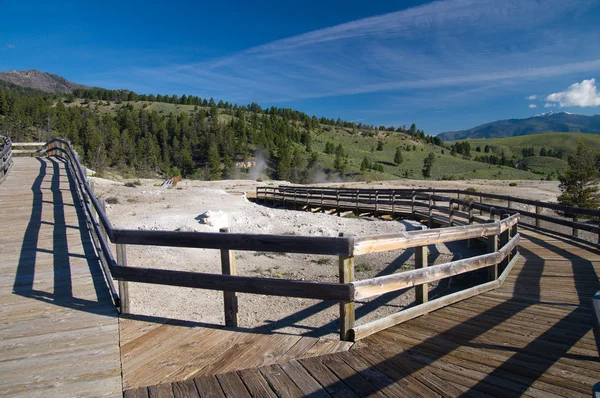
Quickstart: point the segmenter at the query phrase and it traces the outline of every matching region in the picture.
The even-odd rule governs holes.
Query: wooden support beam
[[[506,246],[510,240],[511,236],[510,237],[511,229],[509,228],[500,233],[499,238],[499,247],[502,248]],[[510,252],[506,258],[501,261],[497,266],[498,270],[497,272],[500,274],[503,272],[507,265],[510,261]],[[502,220],[506,219],[510,217],[507,213],[501,215]]]
[[[578,230],[574,225],[572,229],[572,235],[574,238],[578,238],[579,232],[578,234]],[[578,221],[578,214],[576,213],[574,213],[572,219],[573,223],[577,223]]]
[[[354,327],[355,321],[355,306],[354,301],[340,301],[339,305],[340,313],[340,340],[345,341],[353,341],[353,336],[351,335],[351,331]],[[354,278],[354,256],[339,256],[339,282],[345,284],[353,282]],[[340,233],[339,236],[343,237],[344,233]]]
[[[428,250],[427,246],[419,246],[415,248],[415,269],[425,269],[428,265]],[[428,301],[428,296],[429,288],[427,283],[420,285],[415,287],[415,302],[418,304],[422,304]]]
[[[494,253],[498,251],[498,235],[489,235],[488,238],[488,245],[487,249],[488,253]],[[488,273],[488,280],[493,281],[497,279],[498,275],[498,266],[497,264],[490,267]],[[495,221],[491,218],[487,223],[494,223]]]
[[[428,227],[431,228],[433,227],[433,221],[432,212],[433,208],[432,195],[429,195],[428,214]]]
[[[539,224],[541,223],[539,218],[537,216],[535,219],[535,224],[536,228],[538,228],[542,225]],[[535,207],[535,211],[536,215],[542,214],[541,213],[541,207],[537,205]]]
[[[236,292],[234,291],[223,291],[224,299],[224,312],[225,326],[238,327],[238,306]],[[220,250],[221,258],[221,267],[223,275],[236,275],[235,256],[233,250],[222,249]],[[220,233],[229,233],[231,229],[227,228],[221,228]]]
[[[130,313],[130,307],[128,287],[128,282],[124,280],[118,280],[118,286],[120,303],[120,307],[119,309],[121,314],[126,314]],[[116,244],[117,264],[123,267],[127,267],[126,245],[122,244]]]

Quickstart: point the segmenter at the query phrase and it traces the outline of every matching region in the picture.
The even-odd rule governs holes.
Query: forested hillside
[[[87,166],[101,173],[128,176],[170,176],[179,174],[188,178],[212,179],[231,178],[276,178],[300,183],[340,180],[376,180],[406,178],[429,178],[444,179],[467,178],[529,179],[541,177],[530,172],[516,169],[514,159],[505,159],[503,163],[484,164],[444,143],[437,137],[428,136],[413,123],[410,127],[372,126],[312,116],[291,109],[274,107],[265,109],[254,103],[244,106],[193,96],[141,95],[125,90],[108,90],[97,88],[76,89],[66,94],[49,94],[0,81],[0,133],[13,137],[14,141],[32,140],[43,141],[55,136],[67,138],[75,145]]]

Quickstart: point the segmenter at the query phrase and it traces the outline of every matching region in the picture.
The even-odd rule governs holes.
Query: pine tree
[[[0,89],[0,115],[7,115],[8,113],[8,105],[4,91]]]
[[[369,159],[366,157],[364,157],[361,163],[360,170],[364,172],[365,171],[369,169],[371,167]]]
[[[401,152],[400,148],[397,148],[394,158],[394,162],[396,165],[400,165],[403,161],[402,153]]]
[[[218,149],[216,143],[212,142],[209,147],[208,154],[208,160],[207,158],[208,166],[208,171],[209,175],[208,176],[210,180],[217,180],[221,179],[222,175],[221,166],[221,161]]]
[[[561,194],[558,198],[558,202],[563,205],[597,209],[600,205],[600,198],[598,192],[597,184],[599,180],[598,169],[596,166],[596,157],[594,151],[590,148],[586,146],[582,139],[577,142],[577,150],[575,156],[570,156],[568,160],[569,168],[559,177]]]
[[[431,172],[433,165],[435,161],[435,155],[432,151],[424,160],[424,163],[422,171],[423,177],[428,178],[432,177],[431,176]]]

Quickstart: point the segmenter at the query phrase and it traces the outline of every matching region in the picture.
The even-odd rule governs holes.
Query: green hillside
[[[600,155],[600,135],[580,133],[551,132],[547,133],[505,138],[485,139],[469,139],[450,142],[448,143],[467,142],[471,145],[473,156],[485,154],[486,145],[489,149],[488,153],[497,155],[504,153],[506,157],[526,165],[526,169],[538,174],[546,175],[551,174],[551,178],[556,178],[558,174],[568,166],[567,161],[568,157],[576,152],[577,141],[581,140]],[[552,154],[554,156],[540,156],[541,151]],[[530,151],[534,156],[524,156],[524,151]]]
[[[31,91],[23,92],[11,85],[0,89],[0,132],[12,136],[16,141],[29,140],[42,141],[55,136],[69,139],[78,150],[87,166],[106,175],[162,177],[181,173],[186,178],[214,179],[227,178],[244,178],[283,179],[296,182],[354,181],[358,180],[423,179],[424,159],[432,152],[435,159],[429,176],[433,179],[539,179],[541,175],[515,168],[515,163],[505,159],[501,165],[475,161],[467,156],[458,154],[436,137],[428,136],[416,127],[371,126],[307,115],[294,110],[274,107],[263,110],[258,104],[237,105],[193,97],[139,95],[121,90],[79,89],[70,94],[50,94]],[[258,174],[248,165],[255,161],[266,166]],[[398,149],[403,159],[397,165],[394,158]],[[369,163],[370,167],[360,167],[363,162]]]
[[[515,155],[521,157],[521,149],[533,147],[538,155],[541,148],[564,149],[566,156],[575,153],[578,139],[582,139],[586,145],[592,147],[596,152],[600,153],[600,135],[580,133],[548,132],[550,133],[537,134],[522,136],[503,138],[487,139],[483,138],[460,140],[458,141],[466,141],[470,143],[473,150],[479,146],[483,149],[486,145],[494,147],[498,153],[503,150],[507,156]]]

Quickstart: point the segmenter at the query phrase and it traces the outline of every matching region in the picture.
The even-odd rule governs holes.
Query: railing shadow
[[[516,278],[513,288],[513,294],[519,298],[523,291],[527,291],[526,299],[511,298],[473,316],[457,325],[414,344],[401,343],[404,347],[393,348],[393,336],[411,333],[410,321],[405,325],[400,325],[389,330],[379,346],[385,345],[387,359],[353,376],[368,380],[373,378],[373,374],[377,374],[377,383],[371,384],[369,394],[375,394],[388,385],[399,382],[402,378],[394,378],[378,369],[395,369],[406,376],[413,375],[465,346],[481,350],[481,364],[485,363],[486,350],[496,350],[513,352],[508,358],[472,386],[464,395],[478,395],[485,392],[495,394],[500,391],[507,395],[524,393],[562,357],[572,356],[569,352],[573,346],[592,329],[589,300],[597,289],[597,283],[590,287],[590,281],[597,281],[597,275],[590,261],[576,254],[533,236],[523,234],[533,243],[570,261],[579,300],[579,305],[523,347],[511,347],[499,341],[497,345],[480,343],[475,340],[496,326],[500,325],[539,302],[542,295],[541,281],[544,268],[544,259],[532,251],[520,248],[523,266]],[[367,338],[367,345],[373,344],[368,339],[378,340],[377,334]],[[435,323],[435,313],[429,315],[428,322]],[[586,357],[577,359],[598,361],[597,357]],[[348,384],[352,381],[344,378],[341,383]],[[569,329],[569,334],[560,332]],[[478,357],[471,359],[477,363]],[[441,389],[438,393],[445,395]]]
[[[24,236],[13,286],[14,294],[72,309],[116,317],[116,311],[113,305],[100,267],[98,258],[93,247],[71,173],[66,165],[66,161],[58,158],[36,158],[40,163],[40,170],[31,188],[33,195],[30,218]],[[96,301],[77,297],[73,293],[73,266],[71,262],[73,258],[80,259],[85,258],[92,280],[96,295]],[[49,291],[35,289],[36,265],[39,253],[52,254],[53,289]],[[77,215],[78,226],[67,225],[63,193],[66,189],[70,191]],[[40,247],[41,225],[52,226],[52,250]],[[84,251],[84,255],[69,252],[69,238],[74,246],[80,241]],[[53,222],[42,221],[42,211],[52,211]],[[61,187],[61,174],[64,169],[68,183],[67,187]],[[68,230],[79,230],[78,238],[68,234]],[[43,183],[48,182],[50,176],[50,189],[42,188]],[[44,195],[52,195],[52,200],[44,200]],[[52,169],[48,170],[50,164]]]

